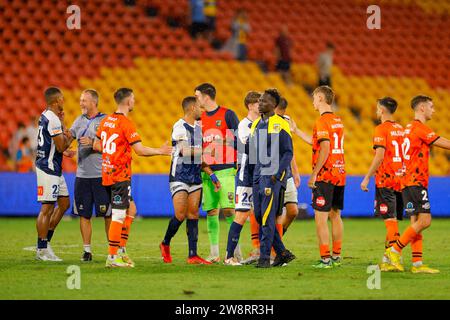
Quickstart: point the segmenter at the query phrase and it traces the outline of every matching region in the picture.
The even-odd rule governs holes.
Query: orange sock
[[[133,216],[127,215],[122,226],[121,234],[120,247],[126,247],[127,242],[132,222],[133,222],[134,218]]]
[[[335,256],[340,256],[341,254],[342,240],[335,240],[337,241],[333,241],[333,251],[332,255]]]
[[[399,237],[398,226],[398,222],[393,220],[384,220],[387,231],[386,238],[387,242],[385,246],[390,247],[395,244],[397,240]]]
[[[122,226],[122,223],[116,221],[112,221],[110,227],[108,236],[109,240],[109,254],[112,255],[116,255],[118,251],[120,242]]]
[[[417,235],[416,231],[415,231],[410,225],[396,242],[393,246],[393,247],[396,251],[401,252],[403,248],[407,246]]]
[[[283,225],[281,224],[276,224],[276,230],[279,234],[282,239],[283,233]],[[271,254],[275,256],[276,254],[276,253],[273,247],[272,246]]]
[[[259,238],[259,225],[256,220],[254,213],[252,212],[250,215],[250,224],[251,236],[252,244],[255,249],[259,249],[260,245]]]
[[[417,236],[411,241],[412,261],[413,263],[417,262],[422,261],[423,246],[422,245],[423,241],[423,237],[422,234],[417,234]]]
[[[276,224],[276,228],[281,238],[283,237],[283,225],[281,224]]]
[[[327,244],[323,244],[325,245],[319,245],[320,253],[320,255],[322,259],[326,259],[330,258],[330,254],[329,245]]]

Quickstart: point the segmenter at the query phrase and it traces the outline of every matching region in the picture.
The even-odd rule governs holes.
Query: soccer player
[[[177,232],[182,223],[186,219],[189,252],[187,262],[189,264],[213,264],[201,258],[197,253],[199,209],[202,192],[202,180],[201,176],[202,164],[202,137],[201,128],[197,122],[201,117],[202,111],[198,105],[195,97],[185,97],[182,102],[184,117],[176,122],[172,131],[172,146],[175,148],[172,160],[169,180],[175,214],[170,221],[164,238],[160,245],[161,253],[164,263],[172,263],[172,258],[170,252],[170,242]],[[215,175],[208,166],[204,166],[203,170],[210,176],[216,192],[220,189],[220,183]]]
[[[238,155],[238,169],[236,177],[236,205],[235,210],[236,212],[234,220],[229,229],[226,256],[224,262],[225,265],[230,265],[237,266],[241,264],[234,255],[235,249],[238,244],[242,228],[249,216],[253,214],[253,219],[256,224],[256,231],[252,225],[252,239],[253,243],[254,232],[256,232],[258,254],[251,254],[246,263],[259,259],[259,238],[258,240],[259,226],[254,217],[252,187],[253,187],[251,167],[249,164],[249,159],[248,150],[244,150],[250,133],[250,128],[253,122],[259,117],[258,102],[261,96],[260,92],[250,91],[246,96],[244,100],[245,107],[248,109],[248,115],[238,124],[238,136],[239,140]]]
[[[62,173],[62,162],[63,152],[70,146],[70,139],[64,134],[63,119],[63,109],[64,99],[62,91],[58,88],[54,87],[49,87],[44,91],[45,100],[47,105],[46,109],[39,118],[37,155],[35,163],[36,167],[38,200],[41,204],[41,209],[37,219],[36,226],[38,235],[36,259],[46,261],[61,261],[63,260],[56,256],[51,248],[49,243],[52,238],[55,228],[70,205],[69,195],[65,179]],[[57,201],[58,207],[54,209]]]
[[[215,187],[209,175],[204,172],[202,173],[203,187],[203,195],[202,204],[203,208],[207,213],[207,227],[210,244],[210,254],[207,260],[216,263],[220,261],[219,242],[219,207],[223,212],[226,220],[229,225],[233,222],[235,211],[235,180],[237,156],[237,144],[236,133],[238,129],[239,119],[233,111],[224,107],[218,105],[216,101],[216,90],[214,86],[208,83],[204,83],[195,88],[195,96],[200,107],[206,110],[201,115],[203,143],[203,161],[210,166],[217,176],[221,183],[221,190],[217,193],[214,191]],[[241,253],[238,245],[236,249],[238,257]]]
[[[280,235],[276,230],[275,224],[276,218],[281,212],[283,205],[283,198],[287,180],[287,171],[293,157],[292,141],[288,121],[275,114],[275,107],[280,103],[280,95],[276,89],[267,89],[259,99],[259,111],[262,116],[252,123],[249,140],[249,163],[254,164],[253,175],[253,198],[255,217],[260,226],[260,257],[256,268],[271,268],[270,257],[272,245],[277,255],[272,266],[282,266],[296,258],[290,251],[285,248]]]
[[[288,167],[288,172],[287,187],[285,192],[284,201],[285,214],[280,217],[280,223],[282,227],[282,234],[284,235],[290,225],[298,215],[298,196],[297,189],[300,185],[300,178],[297,164],[296,163],[295,155],[294,154],[289,169]],[[283,97],[282,97],[278,106],[276,107],[275,112],[280,116],[289,122],[290,118],[286,113],[286,110],[288,106],[288,101]]]
[[[128,118],[128,114],[133,110],[135,102],[134,95],[132,89],[126,88],[120,88],[114,94],[114,98],[117,105],[117,111],[103,119],[97,131],[96,138],[94,145],[94,150],[102,151],[102,184],[105,186],[110,186],[112,214],[112,221],[109,230],[109,254],[106,260],[106,267],[131,267],[135,264],[125,262],[122,256],[117,255],[121,241],[121,235],[127,212],[130,206],[131,186],[131,163],[132,159],[131,148],[140,156],[171,155],[172,147],[164,145],[160,148],[152,148],[142,145],[140,137],[133,122]]]
[[[402,150],[404,131],[402,126],[394,121],[394,114],[397,108],[397,103],[392,97],[385,97],[378,100],[377,109],[377,117],[381,120],[381,124],[376,127],[373,140],[373,146],[375,153],[372,163],[366,175],[361,183],[361,189],[366,192],[368,191],[368,185],[371,177],[375,174],[376,191],[375,194],[375,214],[383,218],[387,230],[385,248],[386,249],[393,245],[399,236],[397,219],[401,220],[403,215],[403,206],[401,188],[401,178],[403,174],[403,159]],[[396,269],[390,265],[386,256],[384,256],[380,267],[380,271],[392,271]]]
[[[313,190],[313,197],[312,206],[315,212],[316,231],[318,237],[321,260],[313,267],[317,268],[330,268],[341,265],[341,251],[343,232],[343,223],[341,217],[341,211],[344,205],[344,192],[346,175],[344,163],[344,126],[340,117],[334,114],[331,106],[334,99],[334,92],[329,86],[318,86],[313,93],[313,108],[321,114],[315,123],[312,139],[313,153],[313,170],[307,185]],[[332,255],[330,255],[329,242],[328,217],[331,220],[333,249]]]
[[[429,170],[428,166],[429,150],[432,145],[450,150],[450,140],[439,136],[424,123],[431,120],[435,110],[431,97],[420,95],[413,98],[411,102],[411,106],[414,111],[414,120],[406,126],[403,147],[403,155],[406,169],[402,182],[403,189],[402,192],[406,215],[410,216],[411,224],[397,240],[395,244],[386,250],[386,254],[392,265],[399,271],[404,271],[404,267],[401,261],[401,252],[410,242],[411,244],[413,259],[413,265],[411,271],[414,273],[439,273],[439,270],[431,268],[423,264],[422,259],[422,243],[423,239],[422,232],[430,226],[431,222],[431,208],[428,196]]]
[[[91,219],[93,212],[95,206],[96,215],[104,217],[105,227],[107,239],[111,218],[110,197],[106,187],[102,185],[102,154],[92,149],[96,133],[101,121],[107,116],[98,110],[99,94],[93,89],[88,89],[83,91],[80,97],[80,105],[82,113],[74,122],[70,129],[71,141],[76,139],[78,143],[78,162],[74,192],[74,201],[72,209],[72,213],[80,217],[80,229],[82,237],[84,250],[81,261],[92,261],[92,255],[91,242],[92,230]]]

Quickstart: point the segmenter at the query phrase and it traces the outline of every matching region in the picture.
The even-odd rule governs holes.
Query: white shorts
[[[183,191],[188,192],[186,193],[190,194],[198,190],[202,189],[202,184],[194,185],[190,185],[182,182],[176,181],[174,182],[170,182],[169,184],[172,197],[178,192]]]
[[[284,201],[284,205],[286,205],[288,203],[298,203],[298,198],[297,189],[294,182],[294,178],[292,177],[287,180],[287,185],[285,193]]]
[[[253,201],[252,194],[253,188],[251,187],[246,187],[238,186],[236,189],[235,210],[238,211],[248,211],[252,209],[253,209]]]
[[[56,176],[48,174],[36,167],[37,181],[37,192],[38,196],[37,198],[38,202],[53,202],[57,201],[58,197],[69,196],[67,185],[65,179],[63,175],[59,176]]]

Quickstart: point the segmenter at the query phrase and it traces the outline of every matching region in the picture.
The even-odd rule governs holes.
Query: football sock
[[[163,241],[161,242],[165,245],[170,245],[171,239],[174,237],[183,221],[179,221],[175,216],[173,217],[172,217],[170,221]]]
[[[90,253],[91,253],[91,245],[83,245],[84,251]]]
[[[40,249],[46,249],[47,247],[47,239],[44,239],[38,238],[37,243],[37,248]]]
[[[406,230],[400,237],[392,247],[396,252],[401,253],[402,249],[410,243],[417,235],[416,231],[410,226],[406,229]]]
[[[126,247],[127,242],[131,227],[132,221],[133,223],[134,218],[133,216],[127,215],[122,226],[121,237],[120,243],[120,247]]]
[[[390,247],[395,244],[398,238],[399,238],[398,223],[395,219],[395,221],[391,220],[384,220],[387,231],[387,233],[386,237],[387,241],[386,245],[389,247]]]
[[[243,227],[243,226],[235,222],[233,222],[230,227],[228,235],[227,250],[227,254],[226,258],[228,259],[234,256],[235,249],[239,241],[240,234]]]
[[[186,224],[187,226],[188,247],[189,249],[189,257],[197,256],[197,252],[198,232],[198,219],[188,219]]]
[[[250,224],[251,236],[252,244],[253,248],[258,249],[259,249],[260,245],[259,238],[259,226],[256,220],[254,213],[252,212],[250,215]]]
[[[50,242],[53,236],[54,232],[54,230],[48,230],[47,237],[47,241]]]
[[[112,257],[113,256],[117,255],[120,243],[122,226],[122,223],[117,221],[112,221],[110,227],[108,236],[109,242],[109,253]]]
[[[330,252],[328,243],[323,245],[319,245],[320,255],[322,260],[326,262],[327,261],[329,261],[330,257]]]
[[[220,216],[217,215],[213,216],[207,216],[207,226],[208,236],[210,244],[211,250],[211,255],[218,256],[219,254],[219,248],[218,250],[219,242],[219,236],[220,232],[219,225],[219,217]]]
[[[333,250],[332,255],[334,258],[340,256],[341,254],[342,240],[335,240],[337,241],[333,241]]]
[[[422,234],[417,234],[417,236],[411,241],[412,261],[414,263],[422,262],[423,246],[422,248],[423,238]]]
[[[277,229],[279,236],[280,234],[280,238],[282,238],[284,233],[283,232],[283,228],[282,224],[276,224],[276,231]]]

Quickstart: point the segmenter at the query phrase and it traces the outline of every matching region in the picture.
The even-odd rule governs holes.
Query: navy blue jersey
[[[251,166],[249,162],[248,145],[248,139],[250,134],[250,130],[252,123],[251,119],[245,118],[239,123],[238,130],[238,170],[236,176],[236,187],[240,186],[243,187],[252,187],[252,172],[253,166]]]
[[[171,167],[169,181],[172,182],[179,181],[190,185],[195,184],[202,184],[201,173],[201,151],[196,157],[192,156],[182,156],[182,145],[197,148],[201,150],[202,146],[202,134],[201,127],[196,123],[193,127],[181,118],[173,127],[172,134],[172,146],[174,147],[174,151],[172,157]]]
[[[288,167],[286,175],[287,175],[287,179],[291,178],[292,176],[293,178],[292,171],[292,167],[290,164],[289,167]],[[284,116],[280,116],[287,121],[290,120],[290,117],[286,115],[282,115]]]
[[[249,140],[249,158],[250,163],[254,163],[253,176],[253,183],[258,184],[262,176],[270,176],[274,175],[281,182],[284,187],[286,187],[288,169],[291,163],[293,156],[293,151],[292,140],[288,122],[281,117],[275,114],[266,120],[260,118],[253,122],[251,129]]]
[[[39,120],[38,135],[38,143],[36,159],[36,167],[48,174],[56,176],[62,176],[62,162],[63,154],[57,151],[56,146],[52,138],[63,133],[61,121],[55,113],[47,109],[41,115]]]

